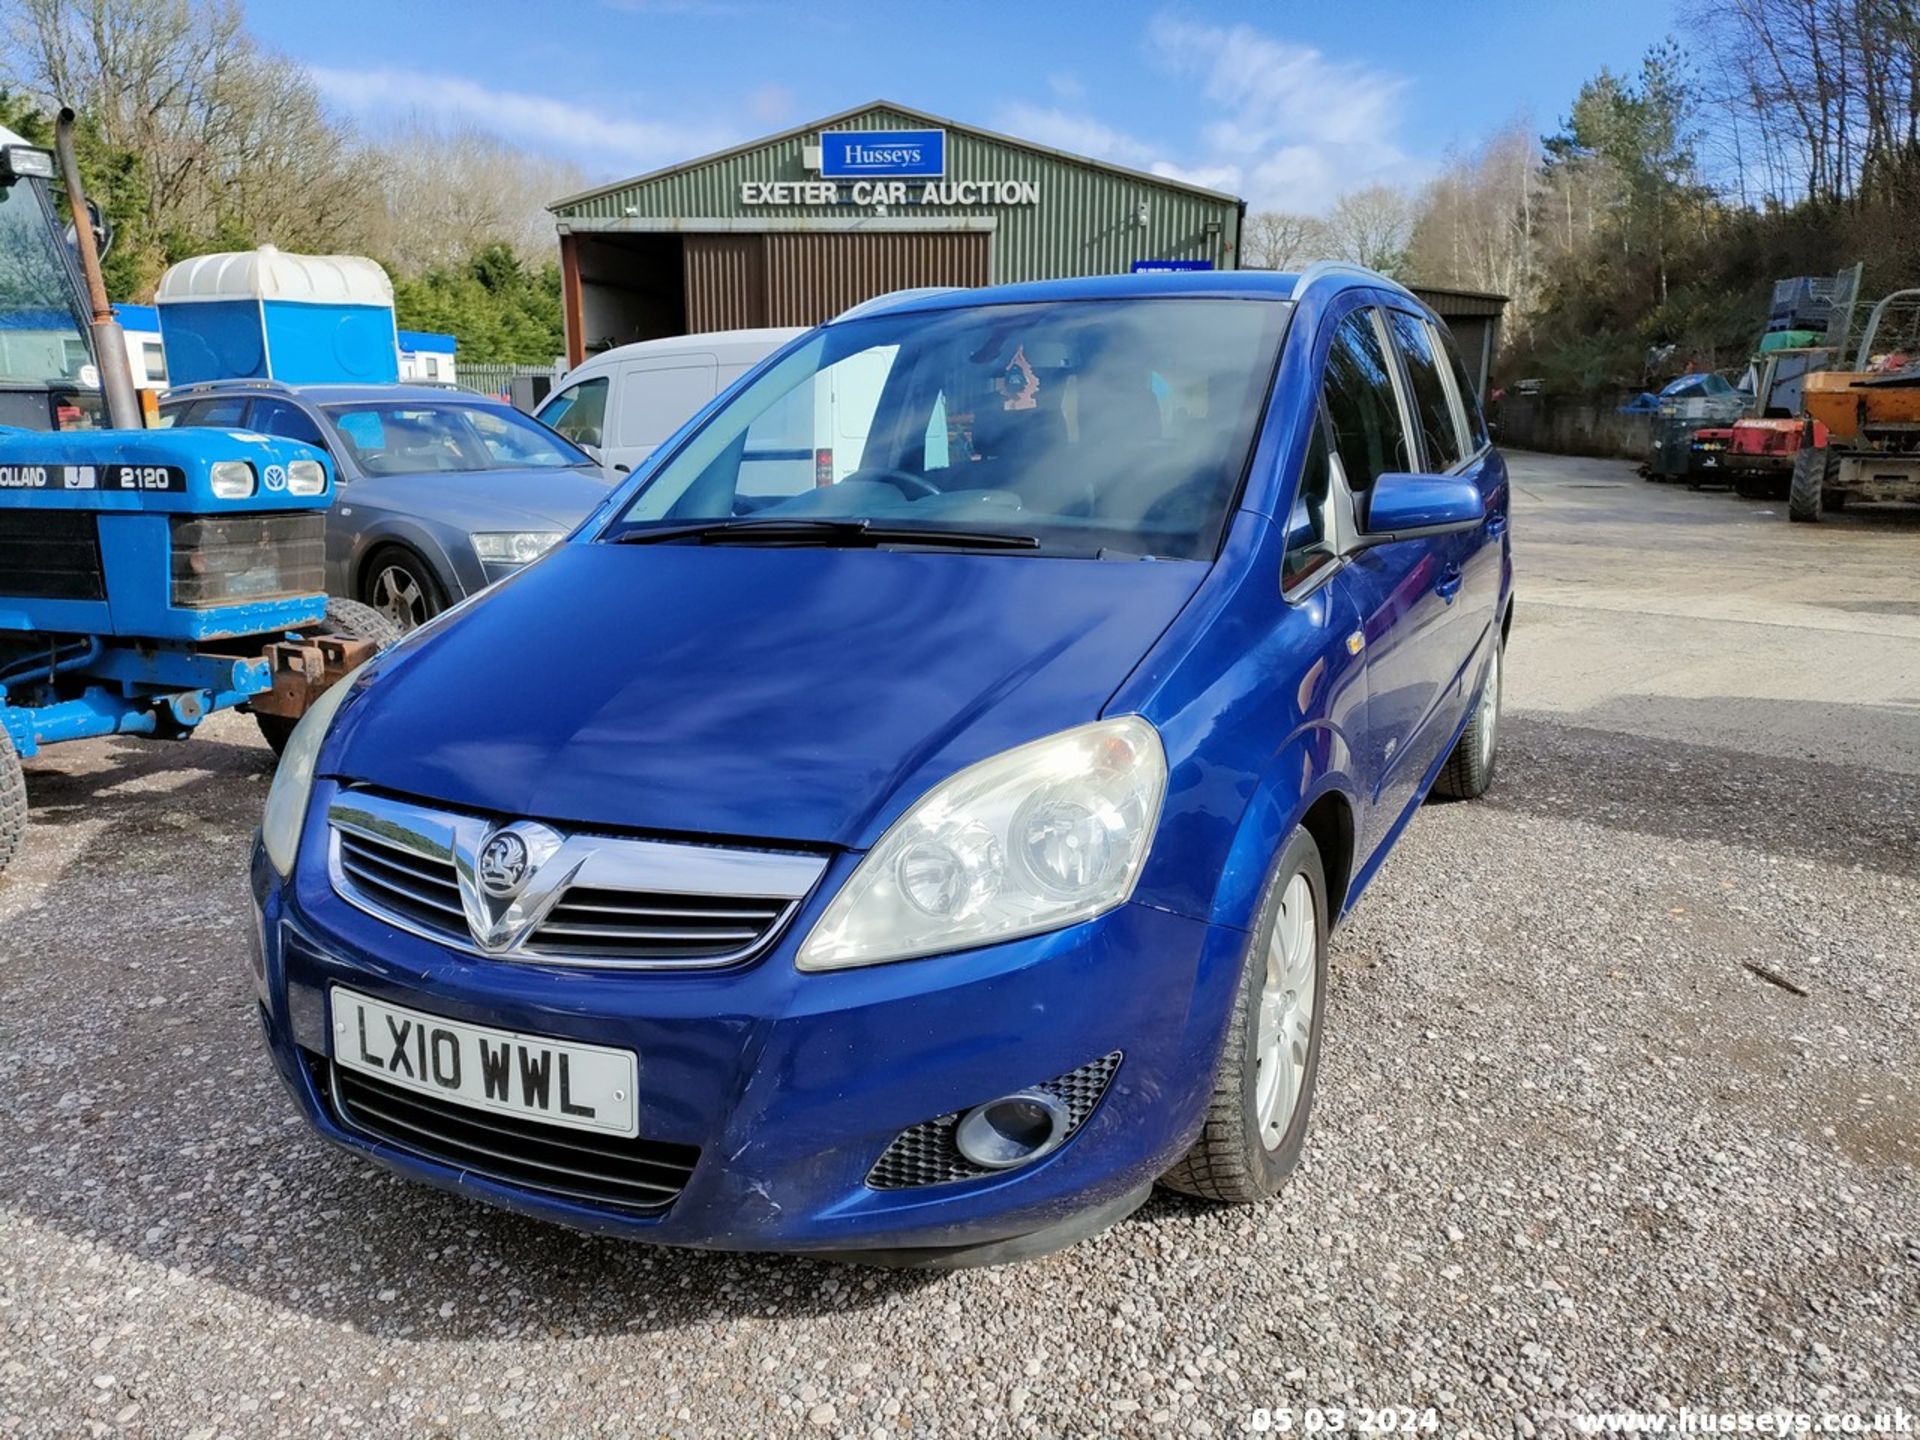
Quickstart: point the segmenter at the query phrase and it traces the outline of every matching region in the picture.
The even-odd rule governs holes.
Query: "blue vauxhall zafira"
[[[687,424],[565,544],[370,662],[304,718],[275,777],[252,869],[259,1013],[277,1067],[311,1124],[331,1141],[421,1181],[574,1227],[683,1246],[824,1253],[884,1263],[960,1264],[1019,1258],[1081,1238],[1129,1213],[1157,1182],[1219,1202],[1258,1203],[1276,1194],[1301,1156],[1329,1010],[1328,941],[1430,792],[1471,799],[1493,780],[1511,585],[1507,475],[1445,328],[1408,291],[1368,271],[1326,265],[1305,272],[1127,276],[891,297],[862,306],[779,351]]]

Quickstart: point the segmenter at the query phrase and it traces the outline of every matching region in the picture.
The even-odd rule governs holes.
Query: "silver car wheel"
[[[1299,1101],[1308,1067],[1317,994],[1317,920],[1313,888],[1305,874],[1293,874],[1283,894],[1267,948],[1265,976],[1259,999],[1256,1044],[1256,1110],[1263,1147],[1276,1150],[1287,1133]]]
[[[1482,712],[1478,734],[1479,750],[1479,763],[1483,770],[1491,766],[1496,746],[1496,734],[1500,709],[1502,673],[1501,648],[1496,640],[1492,653],[1480,703]]]
[[[377,573],[370,594],[371,605],[403,631],[410,631],[432,616],[431,606],[423,585],[411,571],[400,565],[388,565]]]

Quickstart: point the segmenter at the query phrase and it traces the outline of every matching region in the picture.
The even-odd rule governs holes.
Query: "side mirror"
[[[1484,501],[1477,485],[1465,478],[1389,472],[1378,477],[1369,494],[1365,523],[1357,549],[1405,540],[1466,531],[1485,521]]]
[[[579,448],[597,464],[604,464],[604,458],[600,446],[582,441],[577,443]]]

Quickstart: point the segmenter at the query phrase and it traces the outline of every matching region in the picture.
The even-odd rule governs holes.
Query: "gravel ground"
[[[939,1277],[652,1249],[580,1237],[404,1184],[310,1139],[270,1074],[249,1016],[241,866],[269,767],[245,720],[225,718],[185,750],[126,741],[64,747],[33,766],[30,856],[0,886],[0,1436],[567,1435],[1241,1434],[1256,1407],[1433,1407],[1443,1434],[1559,1433],[1579,1411],[1679,1407],[1920,1412],[1920,764],[1920,736],[1885,770],[1691,743],[1594,723],[1528,684],[1529,657],[1586,632],[1603,649],[1618,613],[1521,608],[1499,785],[1483,804],[1428,806],[1335,946],[1329,1043],[1306,1163],[1282,1200],[1259,1212],[1216,1209],[1166,1194],[1093,1242],[1029,1265]],[[1516,533],[1551,539],[1580,470],[1534,460]],[[1776,624],[1753,641],[1756,684],[1824,644],[1819,633]],[[1888,649],[1898,685],[1912,651]]]

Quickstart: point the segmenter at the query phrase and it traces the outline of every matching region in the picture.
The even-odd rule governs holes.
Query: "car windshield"
[[[580,467],[594,465],[590,457],[542,425],[503,405],[411,400],[325,406],[354,464],[368,476]]]
[[[44,386],[51,382],[75,383],[90,359],[71,276],[60,250],[60,234],[35,184],[22,180],[0,188],[0,384]]]
[[[1288,305],[1265,299],[1144,298],[978,306],[856,318],[818,331],[731,398],[644,484],[605,539],[640,539],[649,527],[711,540],[782,538],[793,543],[852,544],[924,529],[989,540],[1019,536],[1031,552],[1211,557],[1238,490],[1273,371]]]

